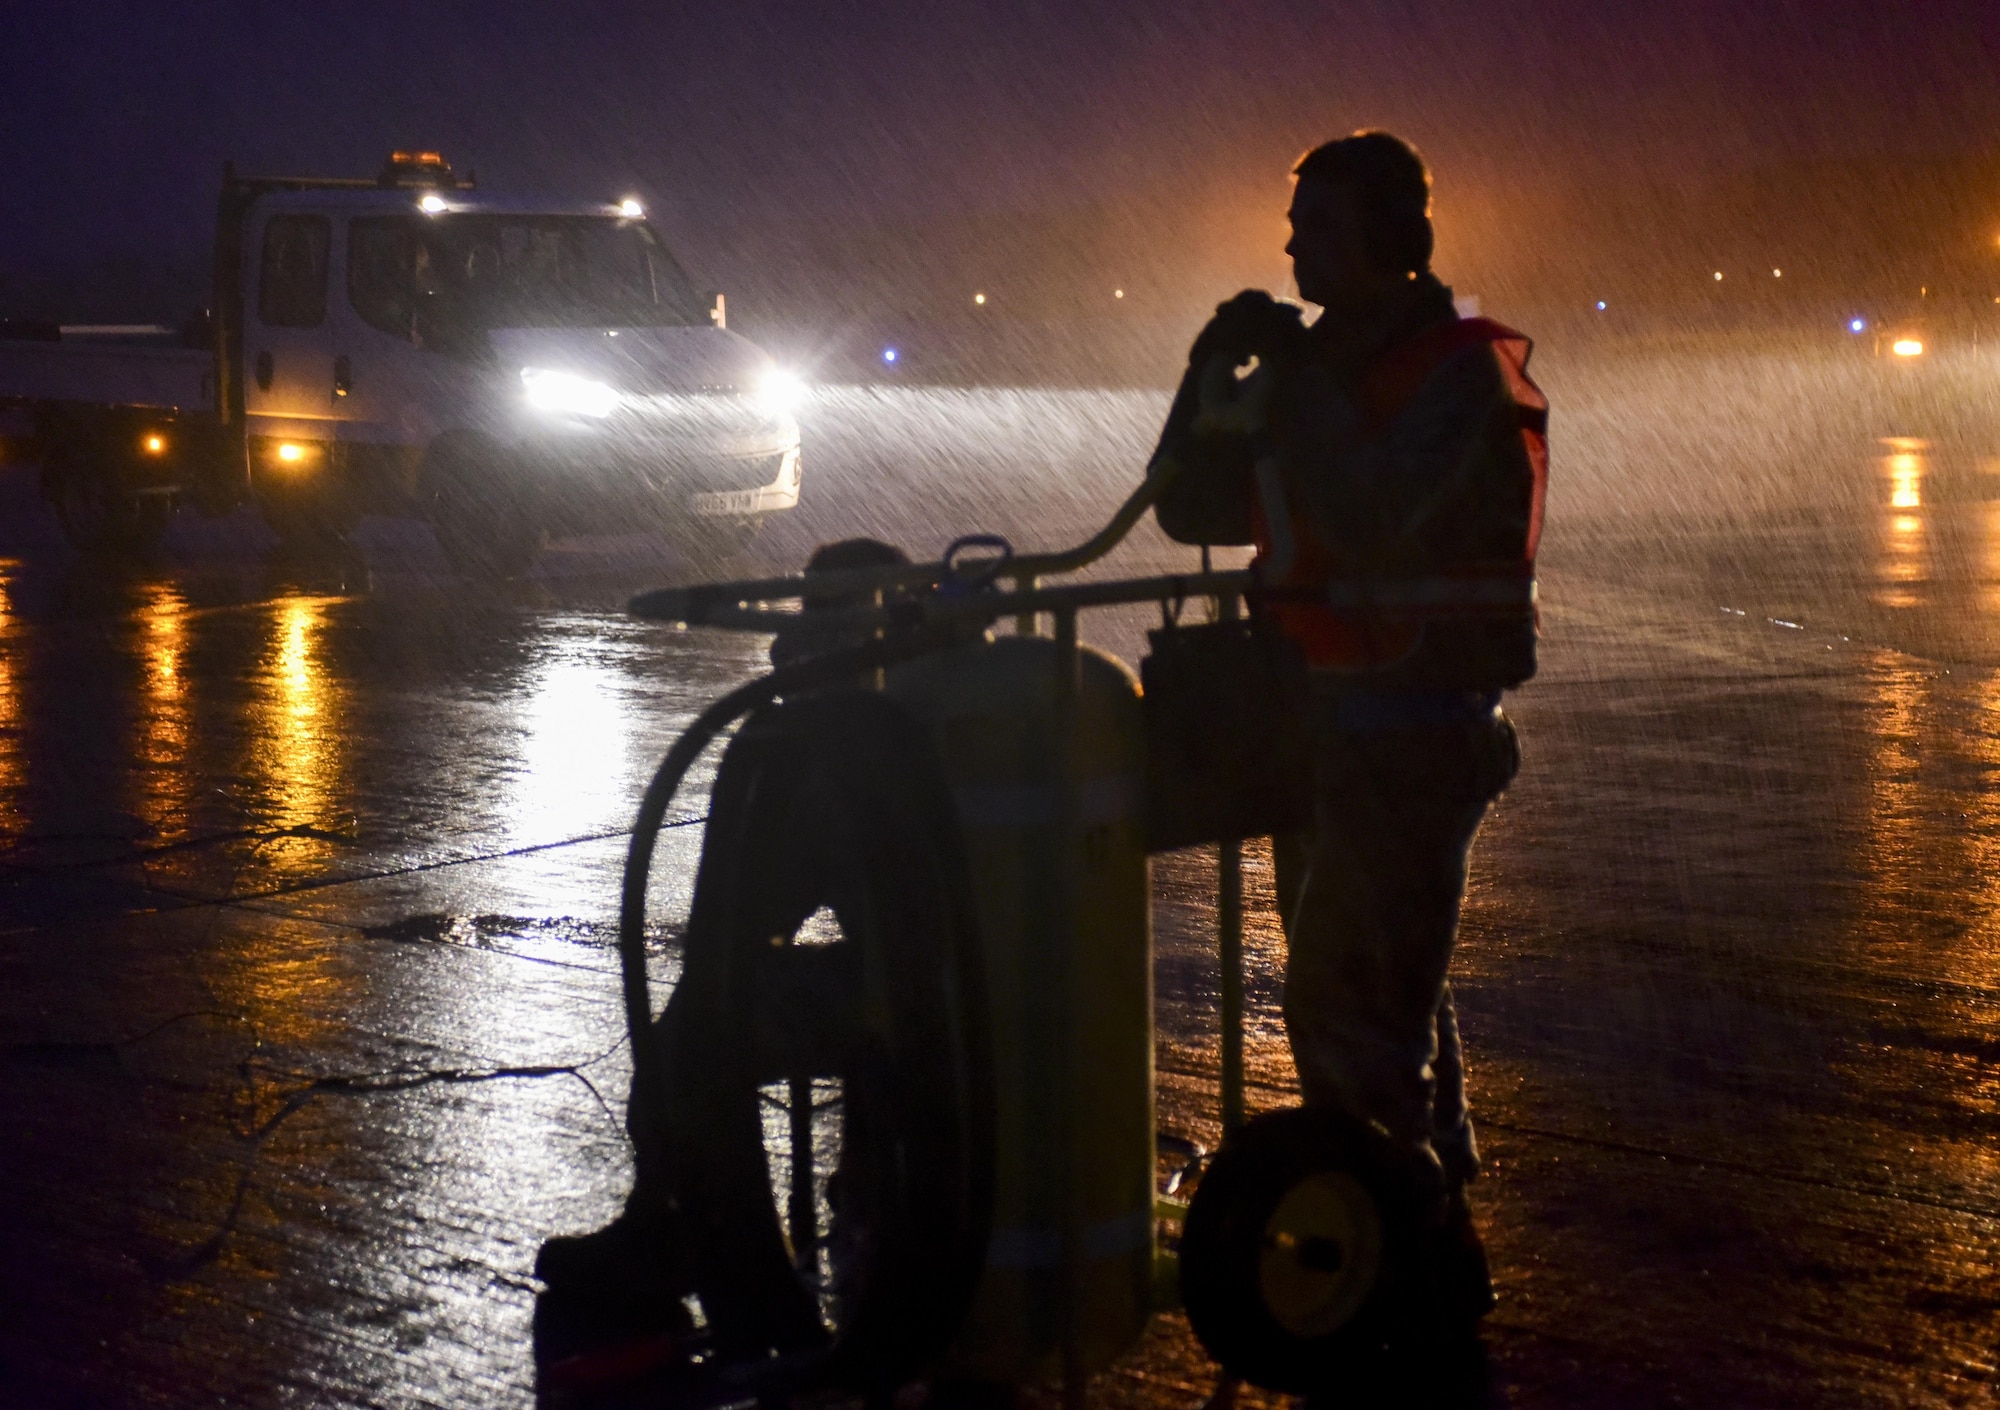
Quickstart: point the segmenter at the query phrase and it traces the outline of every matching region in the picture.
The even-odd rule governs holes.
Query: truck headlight
[[[773,367],[762,373],[758,380],[753,396],[760,409],[773,417],[793,413],[805,397],[809,388],[801,377],[780,368]]]
[[[547,369],[525,368],[520,373],[529,406],[540,412],[601,418],[609,415],[619,404],[619,395],[611,386],[571,373]]]

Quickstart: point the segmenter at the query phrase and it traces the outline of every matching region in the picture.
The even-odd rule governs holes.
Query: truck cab
[[[432,153],[394,155],[377,180],[226,178],[218,215],[213,374],[202,383],[216,433],[176,435],[193,456],[222,462],[189,467],[208,505],[250,497],[283,539],[340,538],[365,513],[422,515],[457,567],[502,575],[525,567],[548,534],[650,529],[703,554],[744,541],[765,517],[796,505],[801,477],[796,381],[753,343],[727,329],[720,297],[700,294],[636,203],[588,204],[491,200]],[[49,424],[75,424],[74,403]]]

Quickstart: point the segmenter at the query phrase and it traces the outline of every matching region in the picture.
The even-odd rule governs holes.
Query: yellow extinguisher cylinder
[[[975,1305],[948,1359],[953,1373],[1020,1382],[1062,1369],[1090,1371],[1106,1365],[1139,1337],[1149,1314],[1153,1266],[1155,1153],[1150,916],[1142,816],[1143,734],[1137,683],[1128,669],[1109,655],[1037,637],[1002,637],[927,657],[891,671],[886,687],[930,728],[955,798],[981,929],[994,1048],[997,1129],[994,1228]]]

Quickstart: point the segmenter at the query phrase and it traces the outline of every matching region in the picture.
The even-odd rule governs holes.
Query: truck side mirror
[[[721,292],[710,292],[703,295],[704,301],[708,303],[708,317],[717,329],[726,329],[726,298]]]

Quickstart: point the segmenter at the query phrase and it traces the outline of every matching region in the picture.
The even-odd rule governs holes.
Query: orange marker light
[[[1897,357],[1914,357],[1922,355],[1925,349],[1923,344],[1920,340],[1913,338],[1897,339],[1892,345],[1891,350]]]
[[[157,455],[164,453],[166,446],[166,440],[159,434],[149,434],[144,438],[142,443],[145,451],[150,454]]]
[[[306,448],[300,444],[287,442],[279,445],[276,452],[277,457],[280,461],[290,464],[296,464],[303,461],[306,456]]]

